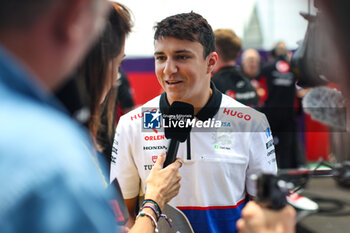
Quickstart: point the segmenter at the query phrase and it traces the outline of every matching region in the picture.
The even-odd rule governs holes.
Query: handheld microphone
[[[164,126],[165,136],[169,141],[166,157],[163,167],[165,167],[175,161],[179,145],[180,142],[184,142],[188,137],[191,130],[191,125],[187,123],[194,118],[194,109],[193,105],[178,101],[174,101],[170,107],[168,114],[163,114],[163,117],[165,124]]]
[[[271,209],[278,210],[282,209],[287,203],[286,195],[288,194],[289,188],[291,188],[291,184],[286,182],[281,182],[278,178],[277,176],[270,174],[261,174],[259,175],[255,175],[251,178],[257,182],[257,197],[256,201],[266,207]]]
[[[340,91],[322,86],[323,87],[316,87],[312,89],[306,94],[302,100],[303,109],[307,113],[311,115],[312,119],[319,121],[329,126],[331,126],[341,130],[346,130],[346,116],[345,101]]]

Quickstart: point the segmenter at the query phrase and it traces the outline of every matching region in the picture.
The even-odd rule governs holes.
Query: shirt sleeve
[[[275,150],[273,142],[273,139],[270,127],[265,115],[261,115],[261,119],[255,130],[251,134],[249,142],[250,147],[249,150],[249,162],[247,170],[246,183],[246,188],[249,195],[256,196],[257,191],[256,188],[256,181],[251,180],[251,175],[256,174],[266,173],[271,174],[277,174],[277,167],[275,154]]]
[[[134,155],[132,145],[132,132],[131,127],[127,120],[127,116],[122,116],[118,124],[113,145],[111,166],[110,173],[110,182],[114,182],[113,181],[116,177],[119,182],[124,199],[128,199],[136,197],[139,194],[140,180],[138,172],[137,167],[134,160]]]
[[[108,202],[109,195],[103,187],[102,173],[98,172],[97,165],[91,157],[92,145],[87,134],[70,121],[63,120],[59,117],[52,115],[48,115],[44,112],[27,114],[27,122],[21,122],[18,127],[11,128],[12,134],[5,129],[4,134],[7,138],[0,136],[0,141],[17,142],[18,136],[25,135],[33,125],[42,125],[39,131],[32,130],[26,140],[23,140],[21,146],[13,146],[18,143],[7,143],[6,147],[2,144],[3,153],[0,157],[0,182],[1,186],[0,199],[0,226],[1,232],[43,232],[50,233],[63,232],[67,233],[76,232],[86,232],[103,233],[116,232],[115,218]]]

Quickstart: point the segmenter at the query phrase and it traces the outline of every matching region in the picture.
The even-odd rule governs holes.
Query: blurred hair
[[[214,31],[217,50],[217,51],[219,55],[225,62],[235,60],[237,59],[241,51],[242,47],[241,41],[239,37],[235,34],[233,30],[229,29],[218,29]]]
[[[109,136],[113,135],[114,121],[114,109],[116,102],[116,93],[109,93],[101,106],[101,101],[106,87],[114,81],[107,78],[112,77],[116,78],[117,72],[116,74],[108,75],[110,62],[120,54],[125,42],[126,36],[130,33],[132,26],[131,16],[129,11],[126,7],[119,3],[111,2],[111,11],[102,36],[97,42],[85,59],[80,69],[80,84],[85,90],[87,101],[90,109],[91,117],[88,123],[88,127],[93,136],[96,138],[98,146],[104,143],[98,143],[103,139],[97,138],[98,131],[102,130]],[[107,108],[106,112],[107,114],[107,125],[105,128],[101,128],[101,116],[104,108]]]
[[[278,57],[283,56],[283,57],[287,56],[288,52],[288,50],[285,43],[283,41],[279,41],[279,43],[278,41],[272,50],[271,53],[273,57]]]
[[[155,27],[155,31],[154,40],[170,37],[176,38],[182,40],[197,41],[203,46],[204,50],[203,58],[206,58],[211,52],[215,51],[215,38],[211,27],[206,20],[200,15],[191,11],[190,13],[184,13],[175,15],[168,17],[157,23]]]

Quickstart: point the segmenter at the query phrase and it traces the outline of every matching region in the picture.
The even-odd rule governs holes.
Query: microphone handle
[[[169,142],[167,151],[166,155],[166,159],[164,163],[163,168],[164,168],[175,161],[179,145],[179,141],[174,139],[170,139]]]

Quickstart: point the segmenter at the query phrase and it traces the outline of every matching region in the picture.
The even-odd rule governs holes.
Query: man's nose
[[[178,70],[178,66],[177,68],[176,62],[170,59],[168,59],[165,64],[164,73],[165,74],[170,76],[172,74],[177,72]]]

